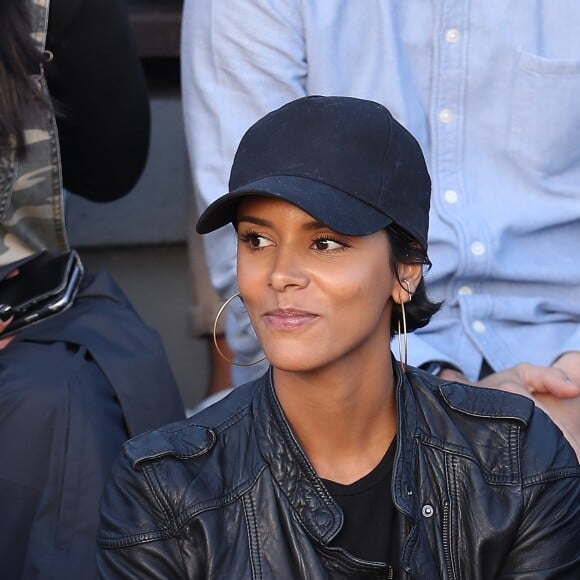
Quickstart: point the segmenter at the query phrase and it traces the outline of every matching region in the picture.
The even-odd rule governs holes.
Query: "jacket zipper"
[[[387,580],[393,580],[394,576],[394,572],[393,567],[389,565],[388,567],[388,571],[387,576],[386,575]]]
[[[450,508],[449,501],[445,501],[443,507],[442,537],[444,553],[448,577],[451,580],[455,579],[454,578],[451,556],[450,539],[449,521],[450,517]]]

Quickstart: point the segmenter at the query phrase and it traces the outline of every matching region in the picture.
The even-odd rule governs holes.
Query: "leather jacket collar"
[[[272,475],[288,499],[309,533],[326,544],[335,536],[342,527],[343,519],[342,512],[328,492],[315,472],[304,452],[296,440],[275,393],[270,370],[262,379],[265,383],[263,388],[258,390],[259,395],[254,403],[255,416],[261,419],[256,421],[256,431],[261,454],[270,466]]]

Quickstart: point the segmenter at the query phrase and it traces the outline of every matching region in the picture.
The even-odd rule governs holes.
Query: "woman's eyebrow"
[[[317,220],[313,219],[313,220],[308,222],[303,225],[303,229],[308,230],[329,229],[328,226]]]

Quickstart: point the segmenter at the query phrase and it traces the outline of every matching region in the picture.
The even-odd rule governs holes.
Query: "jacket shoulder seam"
[[[570,478],[580,478],[580,467],[576,466],[572,466],[570,467],[564,467],[550,470],[545,472],[529,475],[523,478],[523,486],[526,487],[539,484],[547,483],[558,480]]]
[[[228,430],[244,418],[248,413],[251,408],[251,403],[246,403],[243,407],[239,408],[236,412],[224,419],[223,421],[212,427],[201,425],[214,430],[218,433]]]
[[[429,447],[437,448],[445,453],[455,456],[459,456],[478,465],[487,483],[491,485],[521,485],[521,478],[519,468],[510,470],[510,474],[502,475],[492,473],[484,468],[469,448],[462,447],[442,440],[435,436],[420,430],[417,439],[423,444]],[[517,458],[515,464],[519,466]]]
[[[111,549],[127,547],[158,540],[166,540],[176,537],[187,523],[204,511],[220,508],[242,498],[247,491],[251,488],[267,466],[265,463],[256,473],[252,474],[242,483],[225,495],[198,502],[182,513],[167,517],[167,512],[162,503],[157,492],[154,492],[155,500],[159,505],[167,519],[163,525],[157,522],[157,529],[135,534],[130,534],[114,538],[108,537],[99,537],[98,542],[101,547]]]
[[[241,499],[248,490],[252,488],[256,481],[267,467],[265,463],[254,473],[250,474],[245,480],[230,490],[227,494],[203,500],[191,505],[180,514],[174,516],[175,522],[175,534],[189,522],[189,521],[201,513],[213,509],[217,509]]]

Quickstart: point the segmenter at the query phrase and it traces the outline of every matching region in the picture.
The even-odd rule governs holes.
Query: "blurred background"
[[[126,0],[135,37],[150,89],[152,120],[152,129],[148,163],[140,180],[131,194],[116,202],[97,204],[72,196],[68,200],[67,221],[71,244],[78,248],[86,266],[90,269],[107,269],[115,278],[146,322],[160,332],[186,407],[192,408],[205,394],[209,373],[208,339],[194,337],[190,330],[191,289],[187,241],[193,220],[188,220],[191,196],[181,109],[179,66],[179,47],[182,0]]]

